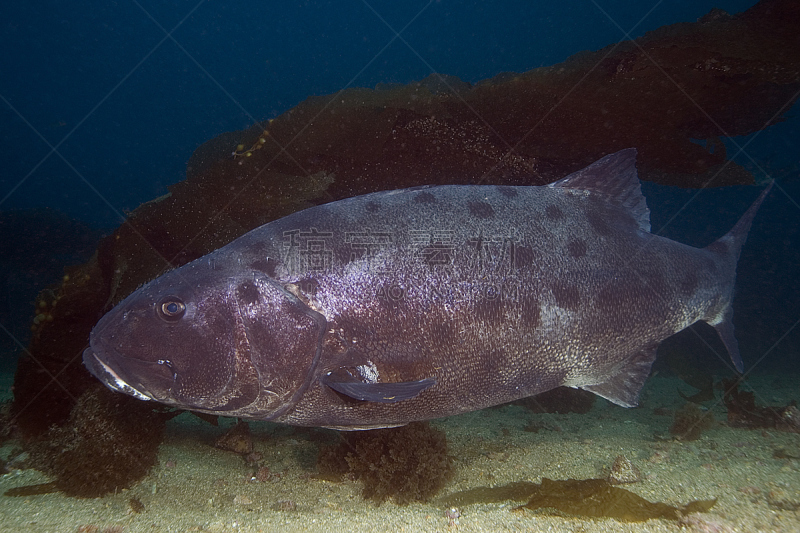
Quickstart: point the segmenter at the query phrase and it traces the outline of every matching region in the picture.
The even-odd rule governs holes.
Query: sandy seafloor
[[[362,498],[359,481],[335,483],[313,479],[319,443],[313,432],[265,423],[251,423],[257,449],[270,469],[283,475],[268,482],[251,482],[253,470],[238,455],[216,449],[210,444],[234,422],[228,419],[216,428],[186,413],[170,421],[157,464],[144,480],[130,489],[98,499],[77,499],[55,494],[26,497],[0,496],[0,532],[43,532],[118,531],[131,532],[392,531],[668,532],[683,531],[722,532],[798,532],[800,523],[800,460],[773,458],[774,451],[780,449],[793,456],[800,456],[800,434],[729,428],[723,404],[708,402],[718,422],[693,443],[669,439],[670,416],[655,416],[654,408],[676,409],[684,403],[675,390],[690,394],[695,391],[676,378],[654,376],[646,383],[639,409],[625,409],[598,399],[588,415],[534,414],[519,405],[495,408],[432,422],[446,432],[456,473],[441,494],[481,486],[528,480],[603,477],[616,456],[625,455],[643,472],[645,480],[624,487],[652,501],[681,505],[691,500],[718,498],[718,504],[707,514],[692,515],[689,525],[667,520],[628,523],[607,519],[585,519],[511,510],[524,501],[464,506],[456,523],[451,524],[442,507],[431,503],[399,506],[389,502],[379,506]],[[761,404],[784,405],[800,395],[798,374],[757,374],[748,380]],[[15,470],[0,479],[0,493],[12,487],[49,481],[36,470]],[[144,511],[133,512],[128,501],[134,496],[144,504]],[[294,501],[295,510],[276,510],[279,501]],[[4,444],[0,453],[5,459],[16,443]],[[543,427],[537,433],[522,430],[529,423]],[[10,376],[3,376],[3,390],[8,391]]]

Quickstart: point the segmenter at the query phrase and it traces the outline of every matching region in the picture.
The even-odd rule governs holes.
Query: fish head
[[[101,318],[91,333],[90,346],[83,354],[84,365],[109,388],[146,400],[154,400],[174,407],[228,416],[271,420],[290,409],[307,387],[319,357],[322,335],[326,328],[325,319],[300,301],[280,284],[262,273],[248,272],[203,258],[163,275],[134,292]]]

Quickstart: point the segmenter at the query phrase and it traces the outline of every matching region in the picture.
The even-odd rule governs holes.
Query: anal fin
[[[714,321],[708,322],[714,327],[727,350],[732,361],[737,371],[741,373],[743,370],[743,364],[737,340],[734,334],[734,328],[732,320],[733,308],[729,306],[720,318],[718,322],[714,323]]]
[[[656,357],[657,343],[644,348],[630,357],[618,371],[603,383],[579,386],[579,388],[593,393],[623,407],[634,407],[638,405],[638,396],[649,375],[652,364]]]

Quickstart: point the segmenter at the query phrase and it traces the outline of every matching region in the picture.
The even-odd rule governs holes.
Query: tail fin
[[[717,256],[731,266],[730,293],[726,307],[719,313],[712,317],[707,317],[705,321],[714,327],[728,351],[732,361],[738,371],[743,372],[743,364],[739,350],[738,343],[734,335],[734,329],[732,321],[733,311],[731,304],[736,272],[736,265],[740,255],[741,249],[745,242],[753,220],[763,201],[772,187],[771,182],[762,192],[731,230],[725,235],[707,247],[706,250]]]

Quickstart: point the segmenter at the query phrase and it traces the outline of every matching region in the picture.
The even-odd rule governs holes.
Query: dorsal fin
[[[641,230],[650,232],[649,210],[642,192],[635,164],[637,152],[635,148],[629,148],[606,156],[583,169],[575,172],[549,185],[548,187],[584,190],[607,197],[608,201],[621,206],[630,212],[637,222]]]

